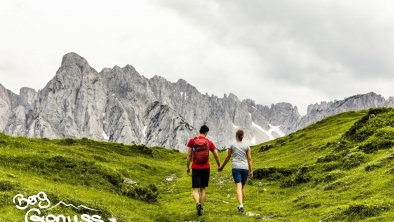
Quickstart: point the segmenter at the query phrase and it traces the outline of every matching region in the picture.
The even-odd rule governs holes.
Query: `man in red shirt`
[[[203,208],[202,207],[205,201],[205,189],[208,185],[210,173],[209,152],[210,151],[212,152],[215,158],[218,168],[220,167],[220,163],[217,151],[215,146],[213,142],[206,138],[208,133],[209,129],[206,125],[202,125],[200,129],[200,136],[190,139],[187,145],[188,149],[187,162],[187,173],[190,174],[190,163],[192,160],[192,180],[193,196],[196,203],[197,213],[201,217]]]

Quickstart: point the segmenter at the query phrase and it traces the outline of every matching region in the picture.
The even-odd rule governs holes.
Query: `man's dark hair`
[[[206,125],[202,125],[199,132],[201,133],[199,134],[204,134],[210,131],[209,130],[209,129]]]

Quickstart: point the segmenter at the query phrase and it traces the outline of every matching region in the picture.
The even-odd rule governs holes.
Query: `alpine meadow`
[[[21,221],[25,218],[26,211],[16,208],[13,199],[17,193],[27,197],[44,191],[53,204],[60,202],[71,203],[75,206],[89,206],[105,221],[296,221],[392,221],[394,217],[394,166],[394,108],[377,108],[360,111],[350,111],[326,118],[289,135],[252,147],[254,170],[254,178],[248,180],[245,203],[245,214],[236,213],[236,199],[230,166],[219,174],[211,157],[211,179],[207,192],[207,199],[204,209],[204,215],[200,217],[196,215],[191,194],[191,177],[187,175],[185,169],[186,155],[176,150],[140,145],[125,145],[120,143],[100,142],[88,139],[55,139],[14,137],[0,134],[0,222]],[[50,209],[52,215],[81,215],[90,210],[63,206],[62,208]],[[227,153],[222,152],[218,155],[222,161]],[[46,215],[48,209],[42,209],[42,215]]]

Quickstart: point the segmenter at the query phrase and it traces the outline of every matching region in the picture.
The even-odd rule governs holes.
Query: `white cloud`
[[[62,1],[58,0],[14,1],[0,0],[0,20],[2,24],[2,43],[0,47],[0,83],[17,93],[22,86],[41,89],[54,75],[64,54],[73,51],[85,57],[93,67],[100,71],[103,67],[131,64],[142,74],[148,77],[158,74],[172,81],[182,78],[194,85],[202,92],[221,96],[232,91],[242,99],[249,98],[266,105],[284,101],[298,105],[301,111],[305,112],[307,104],[325,100],[340,99],[354,94],[372,91],[388,96],[394,95],[394,66],[392,60],[394,52],[394,5],[390,0],[367,1],[285,0],[259,1],[219,0],[205,1],[199,0],[187,1],[183,0],[137,1],[116,0],[111,2],[102,0],[95,1],[79,0]]]

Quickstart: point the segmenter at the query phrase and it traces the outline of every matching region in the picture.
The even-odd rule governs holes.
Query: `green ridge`
[[[185,163],[186,155],[173,150],[161,148],[92,141],[88,139],[65,139],[61,140],[33,139],[0,135],[0,221],[23,221],[26,211],[18,210],[12,202],[14,195],[20,193],[26,196],[36,194],[40,191],[46,192],[53,204],[61,200],[76,205],[84,205],[99,210],[104,217],[114,216],[120,221],[254,221],[258,220],[277,221],[394,221],[394,164],[394,109],[379,108],[364,111],[343,113],[323,120],[285,137],[252,147],[255,178],[248,181],[244,215],[238,214],[236,209],[237,203],[231,173],[231,165],[227,166],[223,172],[217,173],[214,161],[211,156],[211,178],[207,193],[207,200],[202,217],[197,217],[191,193],[191,178],[185,173]],[[61,208],[50,213],[74,215],[85,212],[68,208]],[[123,183],[125,177],[135,181],[137,185]],[[221,162],[227,153],[220,153]]]

